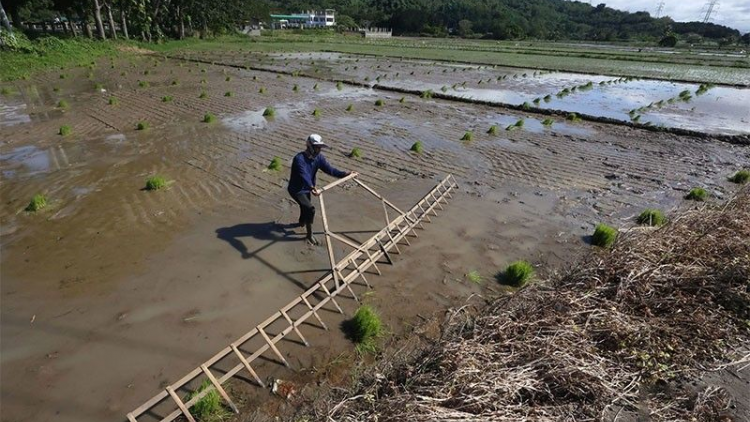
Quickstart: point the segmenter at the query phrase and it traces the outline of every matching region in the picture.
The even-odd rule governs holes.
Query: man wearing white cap
[[[299,226],[305,226],[307,231],[307,241],[314,246],[320,244],[312,234],[312,225],[315,214],[315,208],[311,201],[311,195],[319,196],[319,192],[316,187],[316,173],[319,168],[327,174],[339,179],[353,173],[338,170],[329,164],[321,152],[322,148],[327,147],[319,134],[311,134],[306,140],[306,150],[297,154],[293,159],[288,189],[289,194],[298,204],[300,208]]]

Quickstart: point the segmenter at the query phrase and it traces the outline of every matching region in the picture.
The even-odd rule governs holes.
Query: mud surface
[[[557,122],[549,129],[539,123],[546,117],[491,107],[401,96],[368,89],[342,88],[315,79],[145,56],[35,76],[12,87],[18,94],[0,97],[1,243],[2,391],[3,421],[84,421],[123,420],[126,414],[291,300],[325,272],[326,249],[305,247],[298,229],[288,228],[298,212],[285,191],[289,162],[309,133],[320,132],[332,146],[325,155],[337,168],[359,170],[364,181],[401,207],[409,207],[449,172],[457,177],[462,189],[442,214],[397,255],[393,267],[383,263],[383,276],[371,276],[376,303],[394,333],[415,317],[499,288],[492,277],[508,262],[522,257],[538,264],[563,264],[587,248],[585,238],[599,221],[630,228],[633,216],[647,206],[668,209],[685,205],[681,199],[689,188],[701,185],[717,198],[734,189],[725,178],[750,160],[748,147],[602,124]],[[327,202],[333,229],[361,239],[382,227],[382,207],[352,185],[331,193]],[[303,328],[313,348],[283,343],[297,367],[305,367],[352,349],[340,330],[324,331],[312,326]],[[159,173],[171,181],[167,190],[144,192],[146,177]],[[49,206],[36,214],[22,211],[35,193],[47,194]],[[260,367],[262,375],[290,375],[271,359]],[[284,169],[276,174],[265,169],[275,155],[284,159]],[[468,281],[464,275],[475,269],[486,278],[479,286]],[[408,152],[415,140],[424,143],[423,155]],[[524,128],[506,132],[505,126],[524,118]],[[364,153],[360,161],[346,157],[355,146]],[[275,119],[261,117],[269,105],[278,110]],[[213,124],[200,122],[209,111],[219,117]],[[57,135],[62,125],[71,125],[71,135]],[[498,135],[485,134],[491,124],[501,127]],[[151,124],[148,130],[135,130],[139,120]],[[460,141],[467,130],[475,134],[471,142]],[[409,70],[413,62],[393,63]],[[333,328],[339,315],[329,312]],[[356,302],[344,302],[350,312]]]

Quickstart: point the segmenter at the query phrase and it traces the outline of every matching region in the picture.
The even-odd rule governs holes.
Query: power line
[[[703,20],[703,23],[707,23],[710,21],[712,13],[718,8],[718,0],[713,0],[706,4],[706,12],[705,16]]]

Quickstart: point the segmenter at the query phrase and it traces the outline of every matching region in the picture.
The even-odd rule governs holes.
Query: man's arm
[[[342,178],[350,174],[349,172],[345,172],[337,169],[331,166],[327,161],[324,156],[320,155],[319,158],[320,159],[319,168],[327,174],[337,178]]]

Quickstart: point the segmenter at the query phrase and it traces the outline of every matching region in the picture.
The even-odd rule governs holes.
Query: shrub
[[[265,117],[274,117],[276,113],[274,108],[272,107],[268,107],[264,110],[263,115]]]
[[[280,158],[278,157],[274,157],[269,164],[267,168],[268,170],[275,171],[280,171],[282,168],[282,162]]]
[[[216,117],[214,114],[210,113],[206,113],[204,116],[203,121],[205,123],[212,123],[216,121]]]
[[[353,148],[349,155],[350,158],[353,158],[358,159],[362,157],[362,153],[360,149],[361,148],[356,147],[354,148]]]
[[[606,248],[612,245],[616,239],[618,234],[617,230],[613,227],[603,224],[598,224],[595,229],[594,233],[592,237],[592,244],[599,247]]]
[[[380,107],[384,105],[384,101],[382,99],[378,99],[377,101],[376,99],[375,106]]]
[[[376,311],[370,305],[361,305],[348,325],[350,328],[349,333],[352,339],[357,345],[357,350],[361,352],[374,352],[376,347],[375,342],[382,332],[382,323]]]
[[[150,86],[148,85],[150,85],[148,81],[139,81],[138,85],[140,86],[138,87],[145,88]]]
[[[690,191],[685,197],[686,200],[693,200],[701,202],[706,200],[704,199],[706,199],[708,195],[706,190],[702,188],[697,187],[690,190]]]
[[[138,130],[145,130],[149,128],[149,124],[147,122],[143,121],[137,123],[136,128]]]
[[[315,108],[312,114],[315,117],[320,117],[322,113],[320,110],[316,108],[316,110]]]
[[[203,91],[199,94],[199,97],[197,98],[203,99],[208,98],[208,96],[207,92]]]
[[[71,126],[67,125],[62,125],[59,129],[59,135],[63,136],[67,136],[71,134],[72,133],[72,129]]]
[[[423,151],[423,145],[421,141],[418,141],[414,143],[410,149],[412,151],[418,154],[421,154]]]
[[[66,109],[69,108],[69,105],[67,101],[65,100],[59,100],[57,104],[57,107],[62,109]]]
[[[200,421],[220,421],[224,419],[229,412],[223,407],[220,395],[216,389],[214,388],[195,403],[190,409],[191,415]],[[209,379],[205,379],[198,390],[192,393],[185,398],[185,403],[197,395],[208,388],[213,385]]]
[[[666,221],[664,214],[660,210],[654,209],[646,209],[636,218],[636,222],[641,225],[655,226],[659,226],[663,225]]]
[[[501,283],[516,287],[523,287],[534,275],[534,270],[532,265],[526,261],[520,260],[514,262],[507,266],[505,270],[500,274],[499,279]]]
[[[461,139],[462,141],[471,142],[473,139],[473,132],[467,130]]]
[[[498,133],[498,126],[496,125],[492,125],[487,132],[488,134],[493,135],[497,135]]]
[[[165,96],[163,97],[162,98],[162,102],[169,102],[173,101],[173,97],[171,96]]]
[[[147,179],[145,189],[151,191],[158,190],[163,188],[167,186],[167,181],[164,177],[156,175],[158,176],[153,176]]]
[[[739,184],[743,184],[747,183],[750,178],[750,171],[746,170],[740,170],[730,177],[728,181]]]
[[[37,194],[32,197],[30,202],[25,209],[25,211],[30,212],[35,212],[41,210],[47,206],[47,198],[42,194]]]
[[[543,120],[542,123],[543,126],[550,127],[554,124],[554,120],[550,119],[551,118],[547,118]]]
[[[225,92],[224,96],[227,97],[232,97],[234,94],[230,91],[226,91],[228,92]]]
[[[353,108],[353,104],[349,104],[346,109],[347,112],[349,112],[353,111],[354,107]]]

